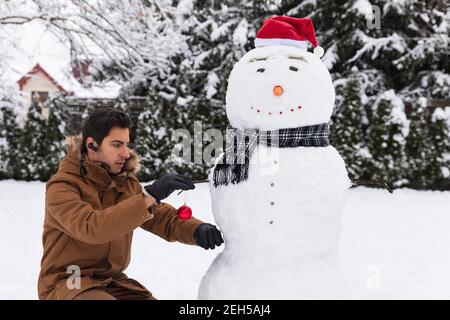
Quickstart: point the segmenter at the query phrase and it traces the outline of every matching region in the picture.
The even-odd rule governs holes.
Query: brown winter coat
[[[111,176],[104,167],[86,157],[82,162],[84,169],[84,180],[80,174],[80,135],[67,138],[67,156],[61,161],[58,171],[46,184],[45,213],[43,236],[43,254],[38,284],[39,299],[73,299],[79,294],[91,288],[111,285],[120,286],[138,294],[150,295],[149,291],[135,280],[128,278],[123,272],[129,264],[133,230],[140,227],[159,236],[168,241],[177,241],[187,244],[195,245],[193,233],[201,221],[197,219],[181,220],[177,218],[175,209],[168,204],[163,203],[148,210],[145,205],[141,186],[135,175],[140,167],[138,157],[132,149],[121,174]],[[81,270],[81,289],[72,289],[67,285],[69,276],[72,284],[76,283],[73,279],[73,268],[68,266],[78,266]]]

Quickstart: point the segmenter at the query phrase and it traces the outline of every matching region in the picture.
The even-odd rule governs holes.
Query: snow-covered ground
[[[357,286],[358,298],[369,299],[381,299],[450,298],[450,192],[415,191],[406,189],[398,190],[391,194],[384,190],[359,188],[350,190],[350,197],[344,215],[341,251],[345,263]],[[42,251],[41,236],[44,211],[44,183],[7,180],[0,183],[0,299],[37,299],[36,283]],[[126,274],[142,282],[160,299],[195,299],[201,278],[214,258],[222,249],[212,251],[176,243],[168,243],[154,235],[137,229],[134,240],[132,262]],[[207,184],[197,184],[197,188],[189,193],[171,196],[167,201],[177,206],[186,201],[193,209],[194,215],[205,221],[213,222],[208,188]]]

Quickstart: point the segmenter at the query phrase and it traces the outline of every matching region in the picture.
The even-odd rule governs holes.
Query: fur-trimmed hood
[[[76,136],[66,136],[66,144],[67,154],[71,157],[78,162],[81,160],[81,148],[82,138],[81,134]],[[137,153],[133,150],[128,148],[130,156],[125,162],[124,167],[122,172],[135,175],[138,173],[141,167],[139,155],[138,157]]]

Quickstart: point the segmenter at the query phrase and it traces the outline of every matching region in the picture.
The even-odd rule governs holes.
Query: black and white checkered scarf
[[[215,188],[221,185],[228,185],[230,182],[236,184],[248,179],[248,172],[251,155],[258,144],[264,145],[270,147],[284,148],[303,147],[324,147],[329,145],[328,130],[328,123],[318,124],[294,128],[281,129],[268,131],[249,129],[242,130],[230,127],[227,130],[227,143],[231,143],[214,168],[213,177],[213,184]]]

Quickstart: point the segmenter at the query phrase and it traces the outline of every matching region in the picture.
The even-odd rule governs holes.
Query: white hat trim
[[[302,41],[289,39],[275,38],[268,39],[262,38],[256,38],[254,42],[256,47],[272,46],[281,45],[296,47],[302,49],[306,51],[308,46],[309,41]]]

